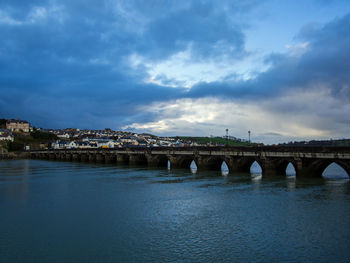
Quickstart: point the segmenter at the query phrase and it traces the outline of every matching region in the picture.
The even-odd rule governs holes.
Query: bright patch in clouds
[[[168,59],[160,61],[153,61],[137,54],[132,54],[129,59],[130,65],[135,69],[142,66],[150,76],[143,80],[148,83],[171,87],[179,87],[189,89],[193,86],[199,83],[204,82],[208,83],[225,80],[233,80],[237,81],[242,80],[247,80],[253,78],[258,74],[267,70],[268,69],[268,65],[264,63],[264,57],[260,56],[257,54],[251,54],[239,59],[237,59],[227,56],[228,57],[223,57],[219,60],[215,59],[201,60],[193,60],[192,49],[190,45],[190,47],[171,56]]]
[[[149,106],[139,109],[145,112],[156,114],[158,120],[144,123],[134,123],[122,128],[135,130],[139,132],[150,132],[158,134],[187,135],[197,136],[199,131],[205,136],[214,135],[224,135],[226,127],[232,135],[242,138],[246,138],[248,129],[252,131],[252,137],[254,141],[261,141],[265,143],[271,143],[282,142],[290,140],[297,140],[321,138],[326,139],[332,138],[337,132],[341,133],[346,131],[347,127],[338,123],[333,116],[339,114],[339,110],[335,105],[343,102],[329,96],[329,89],[323,88],[298,93],[292,92],[277,98],[268,99],[260,101],[248,101],[244,102],[234,101],[223,101],[216,98],[188,99],[180,99],[167,102],[155,103]],[[350,103],[343,105],[341,111],[350,112]],[[283,110],[279,110],[283,104],[290,109],[287,111]],[[333,108],[335,112],[328,110]],[[332,122],[332,126],[327,125]]]
[[[330,134],[327,130],[317,129],[308,126],[307,118],[299,120],[295,119],[286,120],[284,115],[265,110],[264,108],[254,103],[243,103],[226,102],[213,98],[207,98],[203,99],[186,99],[178,100],[167,103],[163,103],[155,104],[143,110],[150,112],[157,112],[159,120],[145,123],[134,123],[122,128],[135,130],[139,132],[150,132],[158,134],[187,135],[197,136],[199,131],[205,136],[216,135],[220,136],[225,134],[225,129],[228,127],[230,134],[242,138],[246,138],[248,129],[252,131],[252,138],[256,141],[262,141],[266,143],[271,143],[276,142],[276,136],[279,137],[279,141],[284,141],[288,139],[299,139],[307,134],[307,138],[322,137],[326,137]]]
[[[307,52],[309,46],[309,42],[305,42],[303,43],[292,45],[286,45],[286,47],[288,50],[290,55],[298,57],[302,55],[306,52]]]

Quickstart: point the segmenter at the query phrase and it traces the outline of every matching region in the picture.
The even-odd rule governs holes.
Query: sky
[[[253,141],[269,144],[301,140],[350,138],[350,0],[223,0],[217,1],[211,0],[41,0],[1,0],[0,5],[0,118],[20,118],[30,121],[33,126],[47,128],[65,128],[70,127],[93,129],[109,128],[141,133],[146,132],[162,136],[175,135],[202,136],[223,136],[229,129],[229,135],[247,140],[249,130]]]

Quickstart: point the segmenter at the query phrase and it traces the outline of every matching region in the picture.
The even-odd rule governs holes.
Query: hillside
[[[337,140],[318,140],[306,141],[292,142],[280,144],[278,145],[285,146],[314,146],[341,147],[350,147],[350,139],[339,139]]]
[[[189,144],[194,143],[205,145],[219,145],[238,146],[244,146],[255,145],[255,144],[245,141],[239,139],[233,140],[220,137],[199,137],[181,136],[177,136],[174,138],[184,141],[184,142]]]

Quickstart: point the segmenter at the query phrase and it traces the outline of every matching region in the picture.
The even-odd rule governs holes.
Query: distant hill
[[[0,129],[5,129],[6,127],[6,125],[7,119],[0,119]]]
[[[221,137],[197,137],[181,136],[177,136],[174,138],[179,139],[188,144],[195,143],[203,145],[219,145],[238,146],[244,146],[255,145],[255,144],[239,139],[228,139]]]
[[[337,147],[350,147],[350,139],[339,139],[337,140],[315,140],[307,141],[291,142],[280,144],[278,145],[283,146],[318,146]]]

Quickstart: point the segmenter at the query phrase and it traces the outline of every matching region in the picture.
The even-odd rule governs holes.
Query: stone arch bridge
[[[266,146],[260,146],[258,147],[168,147],[141,148],[137,147],[110,149],[76,149],[54,150],[41,150],[28,152],[30,158],[35,159],[64,160],[71,161],[116,163],[146,165],[153,167],[167,167],[169,161],[172,169],[177,168],[189,168],[191,162],[194,160],[199,170],[220,170],[223,162],[227,164],[230,172],[248,172],[253,162],[257,162],[260,166],[264,177],[271,176],[285,175],[286,166],[290,163],[294,166],[297,177],[321,177],[325,168],[332,163],[336,163],[340,166],[350,175],[350,147],[288,147]]]

